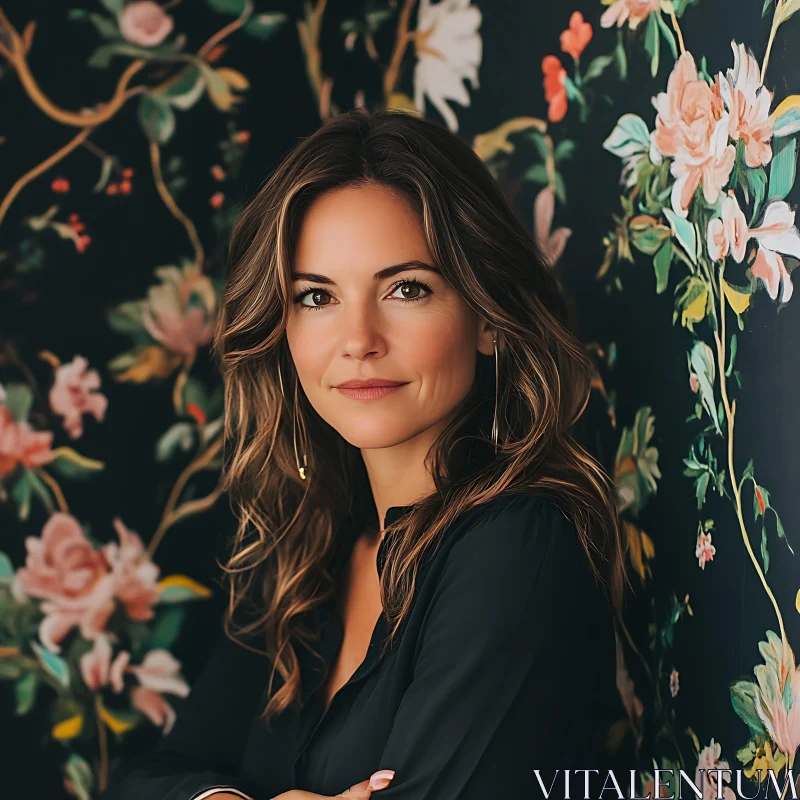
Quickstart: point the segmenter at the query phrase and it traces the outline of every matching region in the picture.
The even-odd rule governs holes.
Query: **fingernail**
[[[395,774],[393,770],[380,770],[372,774],[369,781],[369,789],[372,791],[383,789],[387,787],[393,778]]]

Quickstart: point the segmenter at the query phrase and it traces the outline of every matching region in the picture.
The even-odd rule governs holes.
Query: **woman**
[[[587,404],[592,363],[566,326],[565,300],[550,269],[483,164],[464,142],[433,122],[402,113],[354,111],[332,119],[292,150],[240,215],[232,234],[229,272],[214,341],[225,385],[225,482],[239,525],[227,565],[229,600],[219,641],[172,730],[154,751],[125,765],[105,796],[117,800],[152,800],[365,798],[375,791],[388,800],[480,800],[543,796],[564,796],[558,770],[603,769],[607,731],[620,713],[612,617],[621,611],[624,571],[614,483],[568,432]]]

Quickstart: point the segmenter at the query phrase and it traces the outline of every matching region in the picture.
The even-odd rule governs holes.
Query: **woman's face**
[[[362,449],[385,448],[404,443],[427,431],[434,434],[445,425],[473,384],[477,353],[494,354],[493,332],[434,267],[419,221],[402,197],[386,188],[369,186],[330,191],[317,198],[307,210],[300,232],[292,276],[293,298],[287,322],[287,340],[302,388],[318,414],[351,444]],[[374,379],[401,384],[392,388],[348,389],[340,384],[361,379]]]

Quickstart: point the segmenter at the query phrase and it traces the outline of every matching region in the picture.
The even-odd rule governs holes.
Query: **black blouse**
[[[193,800],[214,787],[231,787],[257,800],[266,800],[294,788],[332,797],[383,768],[396,771],[392,782],[373,796],[386,800],[504,800],[545,797],[534,770],[548,791],[557,770],[594,769],[606,777],[608,759],[604,743],[614,721],[625,717],[616,686],[616,643],[611,616],[571,523],[551,498],[527,495],[503,495],[461,514],[420,566],[411,610],[388,654],[379,655],[388,626],[383,615],[378,619],[365,660],[322,713],[323,665],[304,647],[295,647],[301,668],[303,704],[272,718],[269,731],[261,719],[270,667],[267,658],[235,644],[222,633],[171,730],[154,749],[120,766],[103,800]],[[314,648],[330,666],[343,640],[342,624],[332,602],[317,609],[321,635]],[[385,565],[387,541],[384,537],[376,557],[379,575]],[[582,795],[585,775],[571,775],[572,792]],[[404,514],[409,507],[390,507],[385,526]],[[559,773],[551,798],[563,796],[563,773]],[[350,553],[356,537],[349,533],[343,555]]]

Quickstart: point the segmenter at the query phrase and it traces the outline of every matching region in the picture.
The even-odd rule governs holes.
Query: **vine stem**
[[[72,140],[39,164],[20,177],[11,187],[0,205],[0,222],[1,224],[11,205],[21,191],[26,185],[60,161],[84,142],[92,132],[93,127],[87,127],[75,136]]]
[[[409,23],[411,12],[417,0],[405,0],[403,7],[400,12],[397,27],[397,33],[391,58],[383,79],[384,103],[388,105],[390,95],[394,90],[399,78],[399,70],[407,47],[413,36],[409,31]]]
[[[99,742],[100,757],[100,761],[98,769],[97,782],[98,791],[102,792],[106,789],[108,773],[108,748],[107,735],[101,715],[102,709],[102,704],[100,694],[95,694],[95,708]]]
[[[760,565],[753,551],[743,516],[741,493],[735,476],[734,461],[734,425],[736,405],[735,399],[730,404],[727,392],[727,384],[725,372],[725,338],[726,302],[723,285],[724,263],[723,259],[719,272],[720,322],[721,338],[715,329],[714,336],[717,347],[719,373],[722,398],[726,416],[728,433],[727,451],[729,476],[735,500],[737,517],[744,544],[764,588],[774,608],[778,621],[784,648],[788,647],[788,642],[782,617],[777,601],[766,580]]]
[[[197,233],[196,227],[190,218],[182,212],[170,194],[164,182],[160,162],[160,150],[157,142],[151,139],[149,147],[150,157],[155,185],[162,200],[170,211],[183,225],[195,251],[195,262],[198,268],[202,270],[204,259],[204,249]]]
[[[185,504],[179,508],[177,506],[179,498],[190,478],[196,473],[207,467],[220,450],[222,446],[222,439],[220,436],[207,450],[195,458],[183,471],[179,476],[172,489],[160,522],[147,548],[151,559],[169,527],[189,514],[198,511],[204,510],[212,505],[222,493],[218,486],[211,494],[204,498]]]
[[[685,46],[683,37],[673,6],[669,13],[671,20],[673,28],[678,38],[679,48],[682,55],[685,51]]]
[[[89,126],[93,127],[103,123],[115,115],[119,109],[131,97],[131,92],[137,93],[142,89],[126,91],[129,82],[147,63],[141,58],[131,62],[123,72],[119,79],[113,95],[110,100],[93,113],[82,113],[69,111],[58,106],[49,99],[40,88],[29,67],[26,56],[31,44],[29,33],[27,43],[19,34],[0,8],[0,26],[8,36],[9,46],[0,43],[0,52],[17,72],[20,81],[30,98],[40,110],[56,121],[66,125],[83,128]]]
[[[781,18],[786,0],[777,0],[775,10],[773,16],[772,24],[761,70],[760,79],[761,84],[763,85],[765,78],[771,52],[777,30],[781,23]]]
[[[68,505],[65,497],[57,481],[44,470],[40,468],[35,468],[35,473],[42,481],[48,485],[56,499],[60,511],[64,513],[69,513]]]

